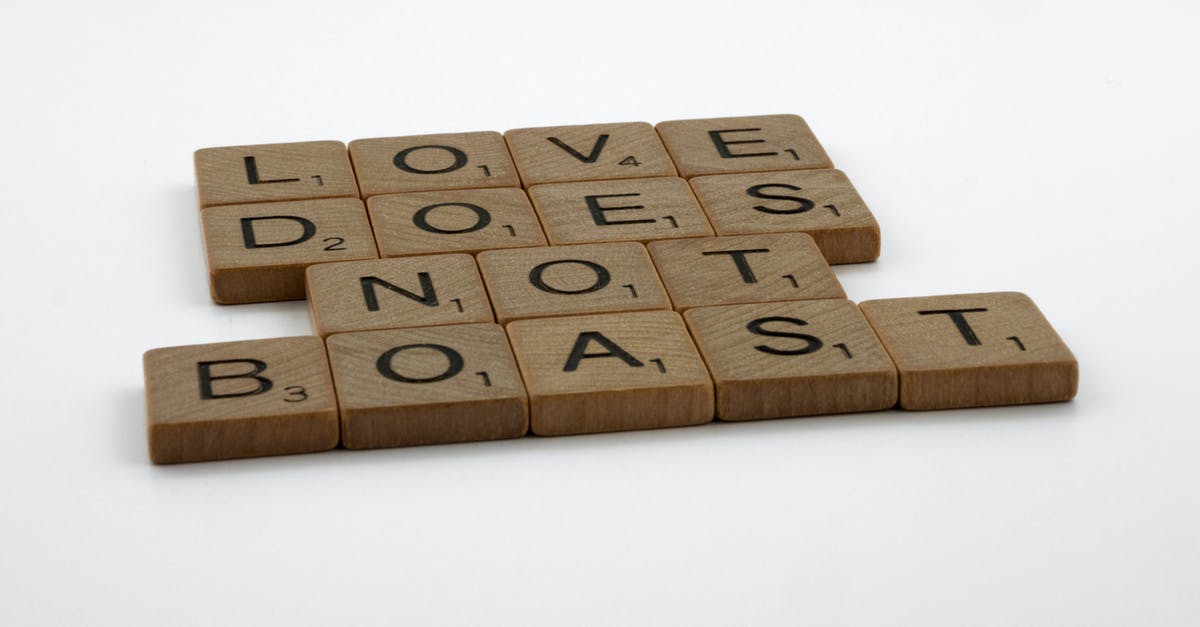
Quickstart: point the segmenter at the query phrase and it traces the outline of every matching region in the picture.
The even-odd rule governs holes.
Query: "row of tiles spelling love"
[[[663,122],[655,127],[643,122],[616,123],[517,129],[501,134],[494,131],[438,134],[354,140],[347,147],[338,140],[199,149],[194,155],[200,207],[220,205],[338,197],[368,197],[381,194],[439,190],[529,186],[548,183],[654,177],[681,177],[742,172],[833,168],[833,164],[805,121],[796,115],[767,115]]]
[[[1075,358],[1030,299],[1021,293],[1001,292],[853,302],[841,299],[770,302],[693,308],[685,312],[649,311],[518,320],[504,326],[483,323],[340,333],[325,338],[295,337],[154,349],[144,355],[150,456],[157,464],[321,451],[339,446],[360,449],[513,438],[528,435],[561,435],[693,425],[719,420],[734,421],[882,410],[897,406],[916,410],[1064,401],[1075,396],[1079,372]]]

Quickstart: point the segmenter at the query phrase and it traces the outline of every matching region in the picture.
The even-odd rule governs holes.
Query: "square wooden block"
[[[307,142],[206,148],[195,151],[194,160],[199,201],[202,208],[217,205],[340,197],[358,197],[359,191],[344,143],[338,141],[313,141]]]
[[[998,292],[865,301],[860,306],[899,369],[901,408],[919,410],[1067,401],[1075,396],[1078,384],[1078,362],[1030,298],[1017,292]]]
[[[486,251],[478,255],[477,259],[498,320],[502,323],[521,318],[550,317],[576,314],[659,309],[671,309],[671,303],[644,246],[635,242]]]
[[[474,259],[467,254],[445,254],[312,265],[307,270],[308,298],[315,332],[323,337],[333,333],[493,321],[492,310]]]
[[[811,237],[802,233],[773,233],[764,234],[650,242],[648,249],[676,310],[699,306],[791,300],[845,298],[845,292]]]
[[[548,183],[648,177],[675,176],[676,170],[658,135],[650,124],[641,122],[598,124],[516,129],[507,131],[504,135],[525,186]]]
[[[498,132],[488,131],[353,140],[348,147],[363,198],[379,194],[437,190],[501,187],[520,187],[520,181],[503,138]]]
[[[803,232],[812,236],[828,262],[834,264],[875,261],[880,255],[880,228],[873,215],[845,174],[838,170],[829,169],[701,176],[688,181],[718,235],[732,235],[779,232]]]
[[[831,160],[803,118],[797,115],[786,114],[669,121],[659,123],[656,127],[681,176],[687,178],[708,174],[823,168],[833,168]]]
[[[454,190],[373,196],[367,202],[382,257],[391,257],[448,252],[462,252],[475,253],[483,250],[548,245],[542,229],[525,192],[517,187],[471,190]]]
[[[354,449],[377,448],[502,439],[521,437],[528,431],[527,396],[502,327],[488,323],[339,334],[328,337],[327,344],[340,407],[343,446]]]
[[[328,199],[211,207],[202,213],[202,222],[212,298],[217,303],[232,304],[305,299],[305,269],[314,263],[377,258],[374,234],[362,203],[358,198]]]
[[[659,239],[711,236],[713,231],[686,181],[672,177],[538,185],[529,189],[529,195],[552,245],[579,243],[629,241],[643,242]]]
[[[713,415],[713,391],[711,379],[679,315],[669,310],[515,321],[506,326],[530,398],[531,432],[540,435],[562,435],[691,425],[711,422]]]
[[[852,301],[836,299],[691,308],[683,315],[715,382],[717,419],[732,421],[882,410],[896,405],[898,385],[896,369],[876,335]]]
[[[336,399],[323,343],[316,337],[283,338],[160,348],[147,351],[143,358],[147,407],[147,428],[150,458],[157,464],[176,463],[323,451],[337,447],[339,437]]]

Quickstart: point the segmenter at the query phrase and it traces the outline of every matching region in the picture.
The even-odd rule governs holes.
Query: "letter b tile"
[[[1078,382],[1078,362],[1030,298],[1014,291],[865,301],[859,305],[898,367],[900,386],[899,404],[906,409],[919,410],[1067,401],[1075,396]]]
[[[294,337],[161,348],[147,351],[143,357],[147,403],[147,427],[150,456],[155,463],[176,463],[322,451],[334,448],[339,440],[336,401],[324,346],[318,337]]]

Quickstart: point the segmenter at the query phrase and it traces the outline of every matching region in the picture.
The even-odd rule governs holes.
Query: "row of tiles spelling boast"
[[[505,326],[483,323],[334,334],[327,338],[299,337],[154,349],[145,354],[149,447],[154,462],[167,463],[319,451],[336,447],[373,448],[512,438],[528,434],[561,435],[703,424],[715,418],[732,421],[881,410],[898,404],[905,409],[934,409],[1058,401],[1073,398],[1079,377],[1076,360],[1029,298],[1016,292],[866,301],[859,306],[842,299],[776,302],[693,308],[684,313],[648,311],[514,321]]]
[[[502,135],[491,131],[354,140],[347,147],[338,140],[200,149],[194,154],[200,207],[220,205],[336,197],[369,197],[380,194],[438,190],[530,186],[547,183],[651,177],[691,177],[709,174],[823,168],[833,168],[831,160],[803,119],[792,114],[661,122],[657,127],[639,122],[515,129]]]

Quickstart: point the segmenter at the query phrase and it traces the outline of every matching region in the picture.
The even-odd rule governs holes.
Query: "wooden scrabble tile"
[[[535,186],[527,190],[551,244],[562,244],[617,241],[647,241],[659,239],[711,236],[713,231],[687,183],[683,179],[671,177],[551,184]]]
[[[390,257],[447,252],[464,252],[475,253],[483,250],[547,245],[547,240],[525,192],[517,187],[471,190],[454,190],[373,196],[367,202],[382,257]]]
[[[778,232],[804,232],[812,236],[828,262],[833,264],[875,261],[880,254],[880,228],[874,217],[845,174],[838,170],[826,169],[701,176],[688,181],[718,235],[731,235]]]
[[[348,146],[363,198],[380,194],[436,190],[502,187],[520,187],[520,181],[503,138],[498,132],[488,131],[354,140]]]
[[[843,299],[832,299],[690,308],[684,316],[714,381],[716,393],[716,414],[719,419],[730,421],[881,410],[893,407],[897,401],[897,374],[894,365],[876,335],[854,303]]]
[[[205,148],[193,153],[199,200],[201,208],[218,205],[339,197],[358,197],[359,191],[344,143],[337,141],[312,141],[291,143]]]
[[[998,292],[865,301],[859,305],[881,339],[898,368],[900,384],[899,404],[905,409],[920,410],[1065,401],[1074,397],[1078,383],[1078,362],[1029,297],[1017,292]]]
[[[149,452],[154,463],[177,463],[322,451],[337,447],[339,436],[336,399],[323,343],[316,337],[292,337],[275,339],[231,342],[154,349],[144,353],[144,364]]]
[[[579,314],[671,308],[671,303],[644,246],[635,242],[610,243],[484,251],[477,258],[498,320],[502,323],[521,318],[548,317]]]
[[[529,395],[531,431],[539,435],[561,435],[691,425],[711,422],[713,415],[713,384],[679,315],[669,310],[514,321],[506,326]]]
[[[528,186],[545,183],[666,176],[674,177],[677,171],[652,125],[642,122],[600,124],[516,129],[507,131],[504,135],[524,185]]]
[[[688,178],[706,174],[823,168],[833,168],[831,160],[803,118],[794,114],[667,121],[659,123],[656,127],[681,176]]]
[[[445,254],[312,265],[307,270],[307,289],[314,330],[320,336],[343,332],[493,321],[492,310],[473,258],[466,254]]]
[[[202,222],[212,298],[216,303],[231,304],[305,299],[305,269],[314,263],[377,258],[375,239],[362,202],[356,198],[329,199],[218,206],[203,211]]]
[[[515,438],[524,436],[528,427],[528,411],[525,390],[504,331],[499,325],[487,323],[338,334],[329,337],[327,343],[340,409],[343,445],[351,449],[376,448]]]
[[[680,311],[697,306],[793,300],[845,298],[845,293],[811,237],[802,233],[771,233],[764,234],[658,241],[649,243],[648,249],[663,281],[675,309]]]

